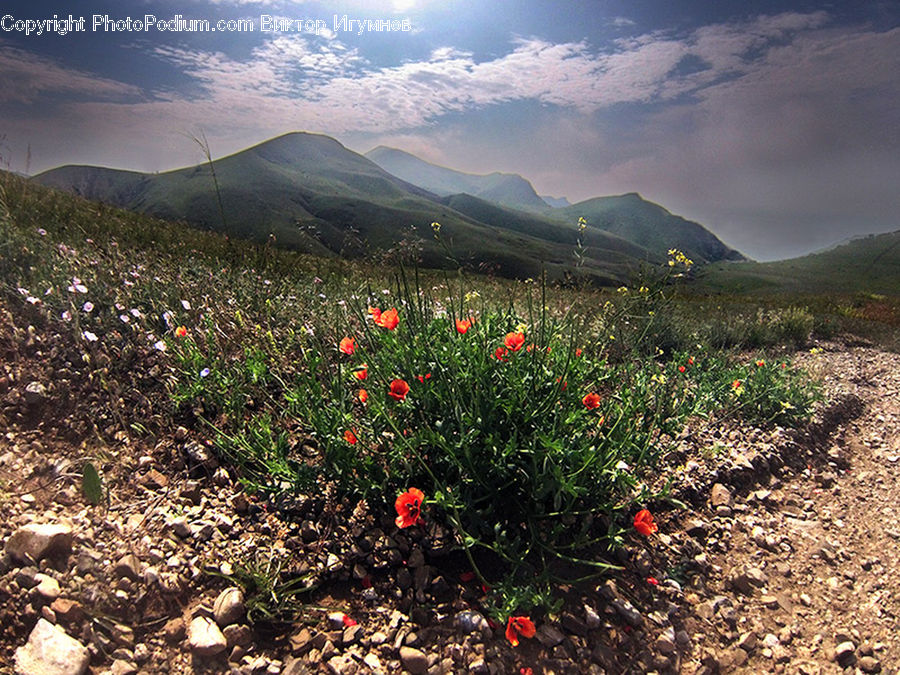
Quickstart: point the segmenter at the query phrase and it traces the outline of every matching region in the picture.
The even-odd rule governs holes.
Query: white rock
[[[36,562],[49,555],[57,553],[66,555],[71,552],[73,537],[72,528],[63,524],[52,523],[48,524],[29,524],[18,529],[7,541],[5,547],[6,552],[15,559],[26,564]]]
[[[191,621],[189,628],[189,644],[193,653],[201,657],[213,656],[227,649],[227,640],[217,625],[207,617],[197,617]]]
[[[45,574],[40,573],[35,575],[35,579],[38,583],[36,587],[36,592],[46,599],[50,601],[54,600],[60,596],[61,592],[59,584],[55,579]]]
[[[17,649],[15,655],[15,675],[81,675],[86,672],[90,659],[89,651],[79,642],[65,633],[61,628],[50,623],[43,618],[38,620],[25,645]]]
[[[223,590],[216,599],[214,605],[214,615],[216,623],[220,626],[223,627],[236,623],[243,615],[245,610],[243,592],[238,587],[233,587]]]

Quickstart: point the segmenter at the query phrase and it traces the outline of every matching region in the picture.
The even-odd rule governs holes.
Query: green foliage
[[[88,502],[95,506],[103,502],[104,498],[104,493],[102,480],[94,464],[90,462],[85,462],[82,473],[82,491]]]

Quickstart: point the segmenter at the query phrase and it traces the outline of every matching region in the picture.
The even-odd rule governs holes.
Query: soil
[[[54,556],[27,562],[7,554],[0,563],[0,673],[16,673],[16,656],[41,618],[59,626],[89,651],[91,673],[458,673],[779,673],[900,672],[900,594],[893,590],[900,568],[900,356],[858,343],[833,342],[794,358],[825,385],[826,401],[807,429],[751,428],[727,420],[687,429],[667,460],[675,477],[675,495],[687,508],[654,508],[660,533],[628,540],[619,555],[625,569],[584,587],[559,589],[566,601],[558,615],[537,616],[538,634],[513,648],[504,637],[504,626],[489,625],[481,604],[482,592],[435,524],[398,531],[385,510],[336,501],[326,488],[319,498],[277,503],[259,502],[244,494],[233,470],[220,465],[199,430],[167,425],[159,356],[148,353],[129,378],[106,383],[60,335],[23,327],[5,310],[0,334],[0,545],[26,524],[55,523],[71,526],[73,541]],[[300,619],[287,623],[268,622],[247,595],[232,618],[222,617],[223,593],[241,566],[316,587],[297,597],[307,605]],[[87,502],[81,487],[81,465],[89,458],[102,473],[106,493],[98,506]],[[212,647],[200,645],[199,624],[220,625]]]

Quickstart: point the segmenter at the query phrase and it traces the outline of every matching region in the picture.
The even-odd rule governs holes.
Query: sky
[[[581,199],[632,192],[706,226],[728,244],[759,261],[805,254],[853,236],[900,228],[900,0],[749,0],[346,0],[327,2],[288,0],[98,0],[58,3],[41,0],[6,0],[0,12],[0,160],[5,167],[31,174],[71,162],[145,171],[161,171],[199,163],[205,158],[190,136],[204,134],[214,157],[224,156],[289,131],[323,132],[359,153],[381,144],[400,148],[434,163],[473,173],[514,172],[530,180],[539,194]],[[190,21],[209,22],[210,31],[190,31]]]

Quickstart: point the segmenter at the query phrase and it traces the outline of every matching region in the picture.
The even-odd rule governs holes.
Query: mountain
[[[378,146],[364,155],[390,173],[440,196],[464,193],[504,205],[520,209],[546,211],[549,206],[535,191],[531,183],[518,174],[494,173],[483,175],[465,173],[432,164],[404,151],[383,146]]]
[[[544,270],[552,280],[573,273],[576,247],[581,243],[585,257],[578,273],[605,285],[626,281],[642,262],[662,262],[668,249],[674,245],[699,262],[740,257],[699,225],[679,218],[638,198],[602,198],[561,209],[521,210],[498,203],[497,193],[514,194],[510,186],[522,188],[520,195],[536,195],[527,180],[493,173],[480,183],[487,198],[464,193],[438,195],[394,175],[328,136],[292,132],[213,162],[214,175],[207,163],[155,175],[91,166],[65,166],[36,175],[32,180],[98,201],[260,242],[274,238],[279,245],[319,255],[395,259],[421,251],[419,256],[424,266],[486,268],[506,277],[537,277]],[[591,226],[579,233],[577,222],[583,214]],[[430,224],[441,222],[440,242],[436,240]]]
[[[587,221],[588,229],[598,228],[621,237],[654,252],[663,252],[673,248],[679,249],[697,263],[725,260],[745,260],[743,255],[727,246],[700,224],[672,214],[664,208],[646,200],[636,193],[629,193],[624,195],[594,198],[560,209],[554,209],[548,216],[559,221],[577,222],[582,216]]]
[[[541,199],[548,205],[553,208],[564,208],[572,205],[566,197],[554,197],[547,195],[540,195]]]
[[[862,292],[900,296],[900,230],[892,232],[852,238],[845,243],[830,247],[822,251],[791,259],[763,263],[745,262],[709,265],[701,271],[699,288],[718,292],[736,293],[770,291],[774,292],[845,293]]]
[[[394,176],[328,136],[293,132],[213,162],[225,217],[221,214],[209,164],[203,164],[154,175],[90,166],[65,166],[34,176],[36,182],[93,199],[166,219],[186,221],[198,226],[261,242],[273,235],[278,244],[320,255],[359,256],[409,252],[411,247],[420,246],[422,263],[434,267],[465,265],[512,277],[538,277],[544,268],[551,279],[561,278],[572,266],[578,232],[571,223],[541,220],[538,216],[479,202],[484,222],[465,198],[443,199]],[[609,233],[597,233],[588,240],[583,272],[601,283],[613,284],[626,278],[639,262],[660,257]],[[435,241],[430,223],[441,222],[443,245]],[[449,247],[453,260],[448,259],[443,243]]]

